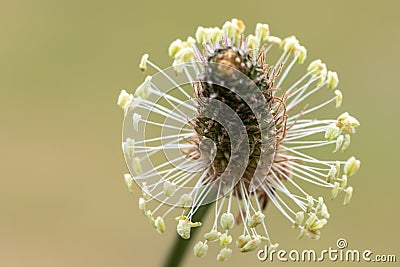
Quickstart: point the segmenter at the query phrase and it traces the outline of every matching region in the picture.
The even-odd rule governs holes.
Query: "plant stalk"
[[[191,237],[188,239],[183,239],[178,236],[168,255],[168,256],[163,265],[163,267],[178,267],[182,263],[187,251],[190,246],[191,242],[195,237],[200,228],[191,228]],[[199,221],[203,221],[208,211],[213,205],[211,204],[204,205],[199,208],[193,216],[192,219],[193,222]]]

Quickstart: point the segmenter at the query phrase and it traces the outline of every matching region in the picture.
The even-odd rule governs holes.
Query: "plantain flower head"
[[[152,62],[146,53],[141,59],[139,66],[142,71],[155,70],[132,94],[123,90],[118,99],[118,105],[124,109],[123,150],[130,174],[124,177],[130,191],[134,180],[141,188],[143,194],[139,198],[139,209],[148,219],[158,233],[175,229],[180,238],[189,239],[193,228],[201,228],[204,236],[196,241],[193,251],[196,256],[203,257],[212,252],[218,261],[225,261],[236,251],[243,253],[255,251],[263,242],[276,249],[277,245],[268,231],[267,221],[272,219],[266,210],[267,205],[273,205],[298,233],[298,237],[308,236],[313,239],[319,239],[323,228],[328,223],[330,216],[325,199],[342,197],[345,205],[349,204],[354,189],[348,184],[360,167],[360,161],[353,156],[341,156],[334,152],[347,150],[352,136],[360,125],[358,120],[346,112],[336,112],[343,100],[343,92],[337,89],[339,82],[338,73],[331,71],[321,59],[311,60],[306,67],[301,66],[307,61],[307,50],[294,35],[282,38],[271,35],[269,24],[257,23],[254,32],[245,33],[246,27],[241,20],[233,19],[218,27],[198,27],[193,36],[173,41],[167,50],[171,58],[171,66],[162,69]],[[192,219],[202,205],[213,205],[214,222],[210,229],[203,229],[202,222]],[[332,95],[326,100],[318,103],[314,96],[325,90],[324,95]],[[241,235],[236,237],[233,233],[233,228],[240,228]],[[326,113],[320,120],[314,115],[322,111]]]

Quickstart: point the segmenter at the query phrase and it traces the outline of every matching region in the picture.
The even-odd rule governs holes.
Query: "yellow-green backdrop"
[[[362,161],[362,169],[351,181],[355,189],[352,204],[343,208],[338,201],[330,203],[332,218],[319,241],[304,239],[298,241],[289,223],[272,207],[267,211],[277,219],[270,220],[270,232],[283,248],[313,248],[321,250],[335,245],[336,240],[341,237],[346,238],[351,249],[372,249],[375,253],[399,255],[399,149],[400,88],[399,83],[400,3],[391,0],[371,1],[266,1],[113,1],[1,0],[0,5],[0,251],[0,266],[83,266],[159,266],[176,236],[174,226],[168,224],[165,236],[158,235],[137,209],[138,189],[132,195],[127,192],[122,176],[126,169],[120,147],[122,112],[115,104],[120,88],[134,89],[145,77],[136,67],[143,52],[150,53],[152,60],[165,68],[170,62],[166,49],[172,40],[192,35],[198,25],[210,26],[219,25],[233,17],[243,19],[251,30],[257,22],[269,23],[273,33],[283,37],[294,34],[307,46],[310,58],[320,57],[341,75],[340,87],[345,94],[344,107],[359,118],[362,125],[353,139],[349,154],[356,154]],[[220,266],[260,266],[270,264],[257,261],[255,254],[234,253],[231,260]],[[213,253],[201,260],[189,254],[183,266],[213,266],[217,264]],[[344,263],[331,263],[338,266]]]

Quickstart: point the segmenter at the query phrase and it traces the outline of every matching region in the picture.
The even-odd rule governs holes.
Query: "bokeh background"
[[[175,39],[193,35],[197,26],[221,26],[226,20],[236,17],[245,21],[250,33],[258,22],[269,23],[273,34],[280,36],[296,35],[308,49],[309,59],[320,57],[341,75],[340,88],[345,93],[344,108],[359,118],[362,126],[354,137],[348,154],[356,154],[362,161],[362,167],[357,176],[352,177],[352,184],[355,188],[352,205],[343,208],[339,200],[328,204],[333,215],[320,240],[313,241],[306,238],[298,241],[289,223],[271,206],[269,210],[269,229],[274,239],[285,249],[301,249],[312,248],[320,250],[335,246],[336,240],[341,237],[346,238],[351,249],[371,249],[377,254],[396,254],[399,262],[399,168],[400,92],[399,85],[400,3],[391,0],[371,1],[293,1],[118,1],[0,0],[0,9],[0,266],[58,266],[160,266],[176,236],[174,226],[169,225],[165,236],[158,235],[137,209],[138,189],[131,196],[128,192],[121,176],[126,170],[120,147],[122,112],[116,105],[116,99],[121,88],[133,90],[145,77],[136,67],[141,56],[145,51],[162,67],[167,67],[170,62],[167,53],[168,44]],[[230,262],[217,264],[223,266],[260,266],[271,263],[257,261],[255,253],[243,255],[235,252]],[[209,256],[203,259],[196,259],[190,252],[183,266],[216,266],[215,251],[210,247]],[[337,266],[344,263],[327,263]]]

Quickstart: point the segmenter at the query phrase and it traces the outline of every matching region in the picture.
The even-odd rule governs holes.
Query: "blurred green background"
[[[400,182],[398,173],[399,155],[399,62],[400,25],[399,2],[390,0],[372,1],[195,1],[111,1],[1,0],[0,5],[0,144],[0,266],[159,266],[176,236],[173,224],[168,226],[165,236],[158,235],[137,208],[138,189],[132,197],[128,192],[122,178],[126,169],[120,147],[122,112],[116,105],[116,99],[121,88],[133,90],[145,77],[136,67],[143,52],[150,52],[151,60],[166,68],[170,62],[167,53],[168,44],[175,39],[193,35],[198,25],[209,26],[222,25],[224,21],[236,17],[245,21],[249,33],[258,21],[270,24],[272,35],[285,36],[295,34],[308,49],[309,60],[320,57],[341,76],[340,89],[345,93],[344,108],[359,118],[362,125],[353,139],[349,154],[356,154],[362,161],[362,169],[351,181],[355,189],[352,205],[342,208],[340,201],[328,202],[332,217],[319,242],[306,239],[299,241],[289,222],[271,206],[268,211],[270,217],[276,216],[269,224],[271,236],[286,249],[314,248],[320,250],[335,246],[336,240],[341,237],[346,238],[351,249],[371,249],[377,254],[397,254],[399,262],[399,190]],[[231,260],[220,266],[265,265],[256,259],[255,253],[245,255],[235,252]],[[191,255],[187,257],[184,266],[216,265],[215,248],[210,247],[209,256],[200,260]]]

